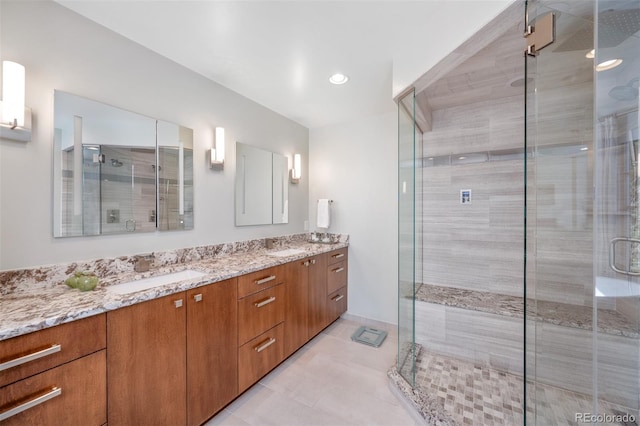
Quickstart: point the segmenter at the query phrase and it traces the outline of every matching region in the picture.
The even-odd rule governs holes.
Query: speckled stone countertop
[[[263,239],[153,253],[155,260],[150,272],[140,273],[134,272],[135,256],[128,256],[18,270],[0,271],[0,341],[9,338],[149,300],[285,263],[348,246],[348,235],[337,235],[337,244],[320,244],[307,242],[308,234],[298,234],[292,236],[278,237],[273,249],[266,249]],[[191,268],[206,273],[203,277],[161,286],[129,294],[121,295],[107,290],[111,285],[179,271]],[[93,271],[101,278],[96,290],[84,292],[69,288],[63,281],[75,271]],[[268,254],[288,248],[303,250],[303,253],[282,257]]]
[[[426,284],[422,284],[416,295],[416,300],[432,303],[512,317],[520,318],[524,317],[524,301],[522,297]],[[591,330],[593,326],[593,307],[582,306],[546,301],[535,301],[527,298],[527,317],[539,321],[562,326]],[[608,309],[598,309],[598,331],[607,334],[636,338],[640,337],[640,330],[637,322],[632,322],[617,311]]]

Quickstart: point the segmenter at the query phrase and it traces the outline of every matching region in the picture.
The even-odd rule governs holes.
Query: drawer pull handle
[[[193,296],[195,297],[194,298],[195,302],[201,302],[203,298],[202,294],[197,294]]]
[[[274,338],[269,338],[254,348],[257,353],[258,351],[258,353],[264,350],[276,342],[276,339]]]
[[[335,302],[337,302],[344,298],[344,295],[338,295],[332,299]]]
[[[275,275],[271,275],[271,276],[266,277],[255,281],[255,284],[258,285],[264,284],[264,283],[272,281],[276,279],[276,277]]]
[[[336,254],[332,255],[332,258],[336,258],[335,259],[339,258],[344,257],[344,254],[342,253],[338,253],[340,254]]]
[[[38,359],[61,351],[61,344],[54,344],[48,348],[5,362],[0,364],[0,372],[29,362]]]
[[[311,264],[316,264],[316,259],[312,259],[311,262]]]
[[[53,387],[50,391],[31,400],[10,409],[0,413],[0,422],[29,409],[34,407],[62,394],[61,388]]]
[[[333,272],[338,273],[344,271],[344,267],[341,267],[334,269]]]
[[[310,261],[308,260],[303,262],[302,263],[303,266],[307,266],[307,268],[310,264]]]
[[[275,295],[257,302],[255,302],[254,305],[255,307],[259,308],[269,304],[275,301],[276,299]]]
[[[175,300],[174,303],[175,308],[179,308],[183,306],[183,300],[181,299],[177,299],[179,300]]]

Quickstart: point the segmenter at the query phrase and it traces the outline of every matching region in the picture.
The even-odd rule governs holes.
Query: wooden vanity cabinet
[[[102,314],[9,339],[0,342],[0,424],[5,425],[101,425],[107,422],[106,403],[106,342],[105,315]]]
[[[198,425],[203,423],[238,395],[237,374],[238,353],[237,348],[237,279],[230,279],[116,310],[107,314],[109,402],[109,425],[151,424],[156,425]]]
[[[239,392],[243,392],[281,362],[284,358],[284,328],[282,323],[285,319],[285,267],[277,266],[238,277],[238,382]]]
[[[287,357],[292,354],[309,340],[309,274],[310,258],[291,262],[285,265],[286,310],[285,314],[284,335],[284,356]]]
[[[326,254],[321,254],[310,258],[311,262],[308,268],[309,292],[309,318],[308,339],[312,338],[319,333],[330,324],[327,314],[327,261],[328,259]]]
[[[108,426],[152,424],[157,425],[182,425],[186,423],[186,292],[182,292],[107,312]]]
[[[187,425],[201,425],[238,395],[238,381],[237,372],[238,356],[236,341],[238,332],[237,315],[237,280],[235,278],[187,291]]]
[[[327,301],[326,310],[328,322],[330,323],[336,320],[343,313],[347,311],[347,285],[348,273],[347,248],[343,248],[331,252],[327,254]]]

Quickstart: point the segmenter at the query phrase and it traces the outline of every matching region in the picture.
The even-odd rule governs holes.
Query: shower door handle
[[[625,242],[633,244],[640,244],[640,239],[631,238],[625,237],[617,237],[610,240],[609,255],[609,265],[612,270],[619,273],[631,276],[640,276],[640,272],[634,272],[629,269],[625,270],[618,267],[616,263],[616,258],[615,251],[616,245],[620,242]]]

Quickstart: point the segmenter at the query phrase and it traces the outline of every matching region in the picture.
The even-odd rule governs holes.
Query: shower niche
[[[145,116],[61,91],[54,91],[54,179],[53,228],[55,237],[67,237],[174,230],[193,228],[193,131],[183,126]]]

